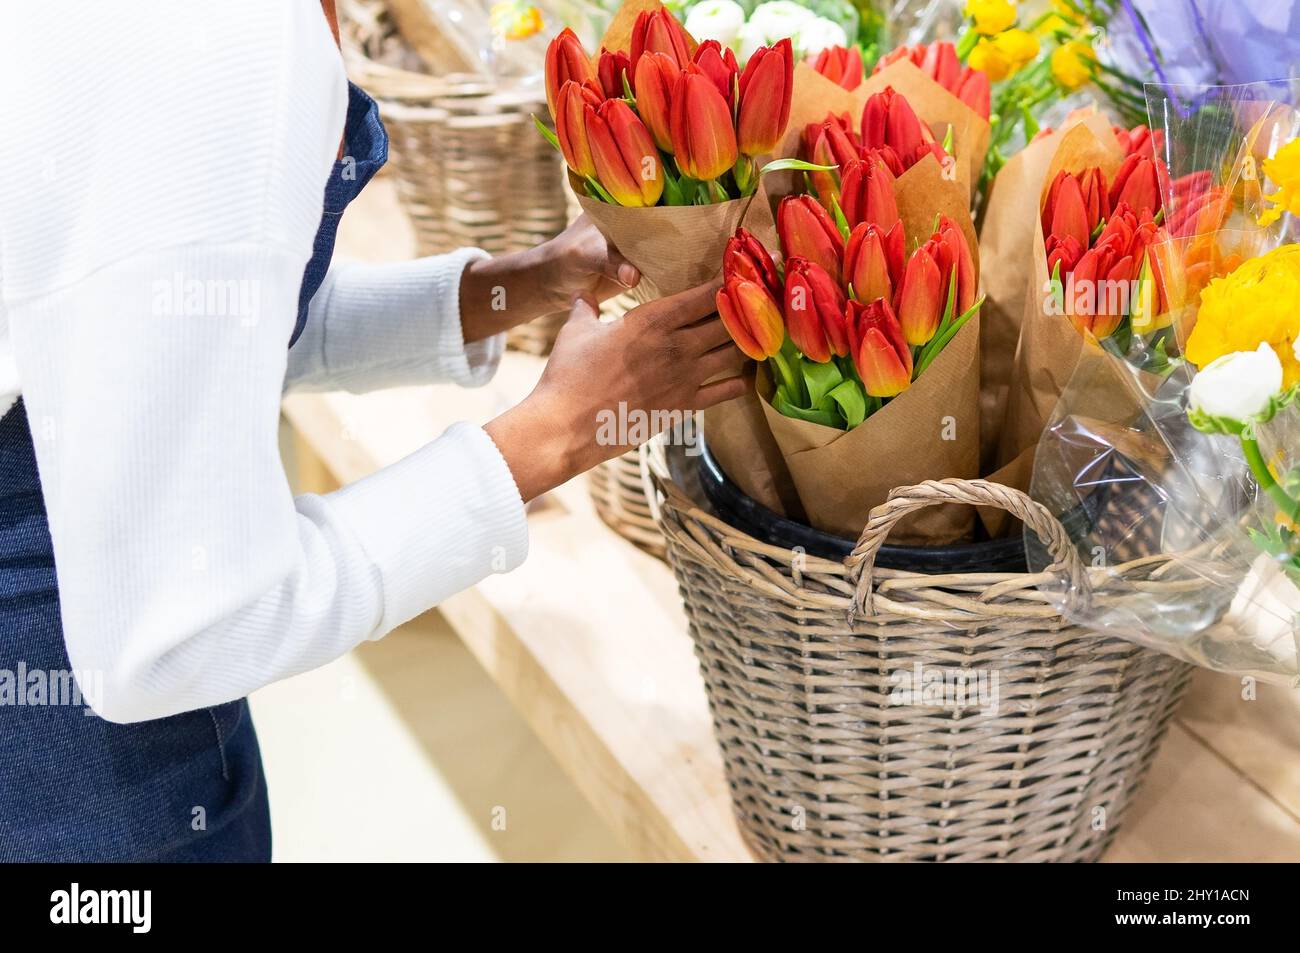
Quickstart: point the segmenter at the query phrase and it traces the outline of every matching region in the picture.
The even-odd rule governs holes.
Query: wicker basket
[[[470,244],[496,255],[536,246],[562,231],[569,220],[567,190],[561,158],[534,127],[533,115],[550,122],[542,91],[500,90],[482,76],[457,74],[434,76],[407,68],[419,58],[404,56],[401,37],[373,13],[375,5],[350,4],[343,9],[355,17],[344,22],[344,46],[350,76],[378,100],[390,139],[390,167],[396,178],[398,195],[414,226],[419,255],[437,254]],[[508,345],[537,354],[548,353],[565,315],[546,315],[507,334]],[[374,59],[379,50],[398,66]]]
[[[946,480],[898,490],[873,512],[853,553],[843,564],[780,549],[736,531],[697,503],[686,467],[673,466],[660,437],[645,448],[644,475],[685,605],[742,834],[756,854],[763,859],[797,861],[1094,861],[1105,851],[1146,772],[1189,679],[1190,665],[1068,624],[1034,586],[1042,577],[1024,574],[921,575],[873,568],[874,555],[897,520],[920,507],[946,502],[1000,506],[1026,522],[1087,592],[1088,577],[1058,521],[1022,493],[979,481]],[[947,694],[899,696],[909,678],[931,691],[934,674],[984,679],[997,690],[995,710],[980,712],[988,700]]]

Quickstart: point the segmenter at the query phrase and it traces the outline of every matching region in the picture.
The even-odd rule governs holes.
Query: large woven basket
[[[396,178],[398,195],[413,224],[419,255],[437,254],[472,245],[495,255],[533,247],[561,232],[570,218],[561,158],[534,127],[533,115],[550,123],[542,90],[500,89],[483,76],[461,74],[431,75],[408,68],[419,59],[405,54],[401,37],[382,19],[374,19],[374,5],[349,4],[343,9],[354,16],[344,22],[344,48],[350,76],[380,102],[381,113],[390,137],[390,167]],[[506,339],[510,346],[533,353],[548,354],[565,314],[547,315],[511,330]],[[379,49],[401,67],[373,59]]]
[[[982,481],[944,480],[901,489],[873,511],[856,547],[843,564],[784,550],[739,532],[706,511],[684,466],[671,467],[660,437],[644,453],[646,486],[682,593],[741,830],[757,857],[785,861],[1092,861],[1099,858],[1115,834],[1186,688],[1191,666],[1114,638],[1100,637],[1068,623],[1037,590],[1041,576],[1003,573],[930,576],[874,568],[874,556],[897,520],[922,507],[948,502],[1004,507],[1033,529],[1087,596],[1088,577],[1059,522],[1024,494]],[[899,694],[937,674],[955,684],[959,676],[996,686],[996,702],[946,693]]]

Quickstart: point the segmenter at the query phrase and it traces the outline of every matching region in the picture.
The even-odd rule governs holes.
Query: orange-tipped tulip
[[[728,241],[724,249],[722,270],[724,281],[736,277],[762,284],[776,299],[782,296],[781,284],[775,263],[765,246],[747,229],[740,227]]]
[[[583,178],[595,176],[597,172],[587,132],[585,111],[587,107],[598,109],[603,100],[592,86],[569,81],[562,86],[557,101],[555,120],[556,133],[564,159],[573,172]]]
[[[900,220],[887,231],[875,224],[865,222],[856,226],[849,236],[844,257],[844,277],[851,284],[854,297],[861,301],[869,302],[877,298],[892,300],[895,287],[902,278],[904,269],[904,230]]]
[[[972,307],[976,299],[978,279],[976,275],[973,255],[964,233],[949,216],[941,215],[938,228],[933,237],[939,244],[942,285],[945,303],[953,270],[957,270],[956,299],[953,314],[954,318],[963,314]]]
[[[577,36],[571,28],[565,28],[548,45],[544,61],[544,73],[547,102],[553,118],[556,114],[559,92],[564,83],[568,81],[598,84],[598,78],[592,67],[590,59]]]
[[[887,300],[877,299],[868,303],[850,301],[846,307],[852,357],[868,396],[884,398],[893,397],[907,389],[910,384],[913,367],[912,355],[895,314]]]
[[[1146,155],[1132,153],[1122,163],[1111,185],[1109,196],[1109,201],[1112,208],[1125,201],[1134,209],[1140,211],[1148,209],[1154,212],[1159,210],[1161,204],[1156,161]]]
[[[597,62],[597,74],[600,86],[606,98],[620,98],[625,95],[624,82],[625,74],[629,86],[635,82],[631,72],[629,55],[622,51],[612,51],[602,48]]]
[[[658,201],[664,188],[664,172],[658,151],[648,130],[624,100],[612,99],[604,102],[598,110],[585,106],[587,133],[599,182],[620,205],[630,207],[654,206]]]
[[[784,337],[784,330],[781,312],[777,302],[762,284],[733,276],[717,293],[715,301],[718,312],[725,326],[739,349],[752,359],[760,361],[779,353]]]
[[[635,84],[638,112],[650,131],[657,146],[670,154],[674,151],[671,132],[671,108],[676,83],[681,71],[669,56],[658,53],[647,53],[638,60],[635,69]]]
[[[787,37],[771,47],[761,47],[750,57],[739,80],[739,101],[737,109],[737,138],[740,151],[747,156],[758,156],[772,152],[781,140],[789,121],[793,87],[793,56],[791,42]]]
[[[803,258],[794,257],[787,259],[784,307],[787,329],[792,341],[802,354],[817,363],[826,363],[834,356],[846,356],[849,352],[849,342],[845,316],[846,298],[837,281],[818,265]]]
[[[630,61],[634,70],[642,54],[649,52],[663,53],[671,57],[679,68],[684,67],[690,62],[690,43],[683,26],[663,7],[653,11],[641,11],[634,24],[630,44]]]
[[[684,175],[699,180],[715,179],[731,169],[737,159],[737,144],[730,111],[725,100],[712,81],[698,66],[691,64],[678,76],[672,95],[670,122],[671,139],[678,166]]]
[[[717,40],[705,40],[697,48],[692,61],[711,79],[730,107],[734,105],[735,90],[739,69],[734,53],[728,48],[724,50]]]
[[[837,281],[841,281],[844,240],[826,210],[807,194],[783,198],[778,208],[777,227],[783,253],[787,258],[800,257],[817,264]]]
[[[845,164],[858,157],[860,150],[860,141],[847,113],[839,115],[829,114],[823,122],[806,124],[802,134],[801,157],[814,164],[838,167],[838,171],[808,171],[809,176],[818,199],[828,211],[832,208],[832,199],[839,200],[840,195],[839,180]]]
[[[1090,170],[1082,178],[1063,170],[1052,181],[1042,215],[1043,234],[1048,237],[1053,235],[1072,238],[1086,249],[1090,243],[1091,233],[1101,218],[1110,214],[1105,191],[1094,187],[1094,180]],[[1085,182],[1090,192],[1085,199],[1084,188]]]
[[[1119,237],[1112,236],[1085,252],[1072,273],[1072,295],[1067,296],[1067,313],[1077,330],[1084,334],[1090,334],[1099,340],[1107,337],[1116,330],[1123,316],[1128,283],[1136,272],[1133,258],[1124,253]]]
[[[814,70],[847,90],[854,90],[861,84],[864,74],[863,63],[860,50],[856,47],[848,48],[841,46],[832,46],[822,50],[813,61]]]
[[[942,316],[948,290],[943,286],[943,274],[939,259],[942,253],[939,240],[932,238],[916,250],[907,261],[901,283],[895,295],[894,308],[906,342],[911,346],[920,346],[929,342],[936,332]]]
[[[894,177],[882,157],[873,154],[864,159],[852,160],[841,168],[841,207],[849,226],[854,227],[863,222],[871,222],[887,230],[900,220],[897,204],[894,193]]]

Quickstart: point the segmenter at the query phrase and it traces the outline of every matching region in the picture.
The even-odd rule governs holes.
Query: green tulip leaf
[[[832,363],[820,364],[805,359],[801,363],[801,368],[808,393],[810,406],[819,407],[825,406],[825,398],[843,381],[843,377],[839,369]]]
[[[839,167],[835,165],[822,165],[816,164],[792,157],[788,157],[774,160],[765,164],[760,170],[760,175],[769,173],[789,170],[804,171],[833,171]]]
[[[613,197],[594,177],[588,176],[585,180],[590,195],[612,205],[617,205],[619,204]]]
[[[832,213],[838,229],[841,233],[843,238],[847,241],[851,233],[851,229],[844,214],[836,196],[832,196]]]
[[[937,333],[923,349],[918,359],[913,377],[914,381],[923,372],[973,315],[978,312],[985,299],[982,295],[968,310],[949,323],[948,328],[941,333]]]
[[[861,424],[867,416],[867,410],[864,392],[856,382],[851,380],[844,380],[828,394],[837,404],[850,430]]]
[[[545,139],[558,151],[562,151],[556,133],[550,128],[535,114],[531,114],[534,124]]]
[[[778,412],[787,417],[838,429],[843,429],[839,416],[834,410],[827,410],[799,407],[787,400],[779,390],[774,398],[774,405]]]

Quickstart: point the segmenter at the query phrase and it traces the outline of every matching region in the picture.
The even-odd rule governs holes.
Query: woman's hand
[[[714,310],[714,297],[721,283],[714,282],[635,308],[620,320],[601,322],[593,296],[582,296],[574,304],[536,389],[520,404],[485,427],[507,461],[525,502],[631,447],[619,435],[647,435],[682,419],[685,413],[741,396],[749,383],[741,374],[749,361],[734,345]]]
[[[462,326],[465,343],[483,339],[543,315],[567,309],[577,295],[589,295],[600,301],[635,286],[640,280],[639,272],[618,252],[584,214],[559,235],[535,248],[469,264],[462,275],[460,293]]]

